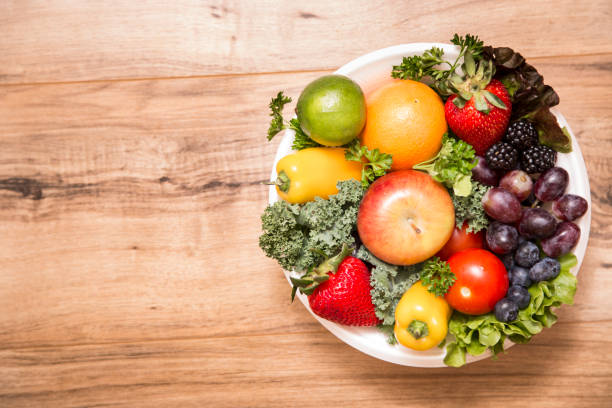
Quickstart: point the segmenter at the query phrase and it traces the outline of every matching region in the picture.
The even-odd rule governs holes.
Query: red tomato
[[[492,253],[483,249],[468,249],[452,255],[448,261],[451,271],[455,274],[457,279],[445,296],[446,300],[453,309],[466,314],[475,315],[485,314],[492,310],[497,302],[505,296],[509,285],[507,272],[503,263]]]
[[[454,253],[471,248],[483,248],[484,236],[484,231],[480,231],[476,233],[467,233],[467,223],[464,223],[462,228],[455,227],[450,239],[436,255],[443,260],[448,260]]]

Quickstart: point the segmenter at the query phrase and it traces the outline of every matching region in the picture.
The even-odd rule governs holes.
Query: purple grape
[[[566,194],[555,200],[552,205],[552,212],[559,218],[565,221],[572,221],[580,217],[585,214],[588,208],[588,202],[583,198],[579,196],[571,194]]]
[[[492,186],[497,186],[498,180],[498,174],[487,165],[485,158],[480,156],[476,156],[478,161],[476,166],[472,170],[472,175],[473,179],[485,185]]]
[[[521,217],[522,210],[519,200],[510,192],[502,188],[495,187],[488,190],[482,198],[482,204],[485,211],[489,216],[496,220],[506,223],[512,223],[518,221]]]
[[[544,172],[540,177],[539,177],[534,186],[534,195],[541,201],[546,202],[553,201],[563,194],[569,182],[569,175],[565,169],[558,167],[554,167]]]
[[[522,203],[524,206],[530,207],[537,203],[538,203],[538,201],[533,192],[533,188],[531,192],[529,195]]]
[[[503,188],[515,195],[521,202],[528,198],[532,190],[533,186],[533,182],[527,173],[521,170],[512,170],[504,175],[501,179],[499,183],[499,187]]]
[[[515,227],[498,222],[492,222],[489,226],[486,232],[486,241],[489,248],[494,252],[498,254],[506,254],[516,249],[518,242],[518,233]]]
[[[521,235],[529,239],[535,239],[533,238],[541,239],[550,237],[555,233],[557,221],[555,219],[549,212],[542,208],[528,208],[523,211],[518,227],[518,230]]]
[[[580,237],[580,228],[572,222],[561,222],[557,227],[554,234],[548,238],[542,240],[541,243],[542,249],[545,254],[553,258],[556,258],[569,252],[577,243]]]

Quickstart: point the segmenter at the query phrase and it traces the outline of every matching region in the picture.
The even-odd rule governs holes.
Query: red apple
[[[450,238],[455,226],[454,209],[451,198],[446,189],[427,174],[416,170],[402,170],[389,173],[375,181],[366,192],[360,205],[357,221],[358,232],[362,242],[376,257],[388,263],[399,265],[409,265],[424,261],[438,252]]]

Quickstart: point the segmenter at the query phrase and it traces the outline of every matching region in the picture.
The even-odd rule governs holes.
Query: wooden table
[[[612,3],[608,0],[577,2],[573,0],[472,2],[338,2],[214,1],[44,1],[4,0],[0,10],[0,407],[192,406],[197,407],[389,406],[484,407],[611,407],[612,381],[612,257],[609,249],[612,244]],[[393,365],[371,358],[347,346],[319,325],[299,303],[289,303],[289,288],[278,265],[258,250],[259,215],[266,205],[267,189],[259,184],[267,178],[278,141],[266,142],[269,98],[281,89],[294,96],[311,80],[364,53],[393,44],[424,41],[447,42],[454,32],[478,34],[488,43],[520,50],[561,96],[560,108],[573,128],[587,162],[593,198],[591,235],[574,306],[560,309],[560,321],[525,346],[517,346],[496,361],[487,360],[458,369],[419,369]]]

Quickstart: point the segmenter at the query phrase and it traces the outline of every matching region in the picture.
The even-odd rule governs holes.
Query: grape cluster
[[[529,286],[538,282],[553,279],[560,273],[560,263],[556,258],[571,251],[580,238],[580,229],[573,221],[585,214],[589,205],[584,198],[571,194],[564,194],[569,182],[569,174],[561,167],[552,167],[545,171],[534,181],[526,171],[516,169],[500,174],[485,163],[480,163],[473,170],[474,178],[493,187],[483,196],[482,203],[483,207],[488,216],[493,219],[486,232],[485,239],[487,247],[499,256],[506,267],[510,284],[506,296],[495,305],[495,317],[502,322],[511,322],[517,318],[519,310],[528,306],[530,301]],[[541,206],[547,202],[552,202],[552,213]],[[522,140],[528,140],[528,137],[521,136]]]

